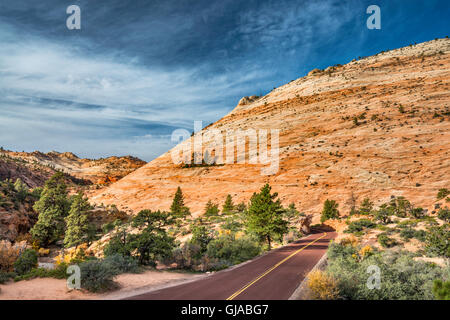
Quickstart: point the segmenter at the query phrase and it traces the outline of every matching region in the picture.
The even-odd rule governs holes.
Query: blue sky
[[[256,0],[238,1],[224,0],[84,1],[69,0],[13,1],[1,0],[0,5],[0,147],[21,151],[71,151],[80,156],[93,158],[114,155],[133,155],[149,161],[171,148],[170,134],[177,128],[193,129],[193,120],[202,120],[205,125],[219,119],[233,109],[242,96],[266,94],[274,88],[305,75],[311,69],[346,63],[354,58],[446,36],[450,33],[450,2],[446,0],[430,0],[312,1]],[[366,26],[366,8],[373,3],[381,7],[382,30],[368,30]],[[66,8],[73,3],[81,7],[81,30],[68,30],[66,26]]]

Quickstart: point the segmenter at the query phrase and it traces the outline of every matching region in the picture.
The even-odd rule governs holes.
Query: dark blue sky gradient
[[[449,32],[450,2],[446,0],[306,1],[262,0],[232,1],[181,0],[149,1],[133,0],[93,1],[57,0],[12,2],[2,0],[0,6],[0,144],[12,150],[71,151],[85,157],[131,154],[149,161],[171,147],[170,134],[176,127],[192,130],[194,120],[202,120],[205,125],[220,118],[233,109],[242,96],[266,94],[274,88],[305,75],[311,69],[346,63],[355,58],[447,36]],[[81,30],[67,30],[66,25],[66,7],[75,3],[81,7]],[[382,30],[368,30],[366,8],[373,4],[381,6]]]

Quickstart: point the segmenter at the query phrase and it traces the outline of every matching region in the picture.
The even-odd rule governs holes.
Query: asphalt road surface
[[[126,298],[132,300],[287,300],[292,294],[307,274],[316,264],[327,250],[329,242],[337,235],[333,232],[323,232],[310,235],[294,243],[272,251],[266,254],[240,266],[215,273],[199,280],[166,288]]]

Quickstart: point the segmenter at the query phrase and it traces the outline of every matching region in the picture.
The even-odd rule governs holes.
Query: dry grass
[[[14,267],[14,263],[20,255],[26,248],[27,246],[25,241],[18,243],[13,244],[6,240],[2,240],[4,241],[0,241],[0,270],[2,271],[9,272],[13,271]]]
[[[337,282],[334,278],[319,270],[315,270],[310,273],[308,277],[307,284],[310,290],[311,298],[315,300],[334,300],[339,298],[339,291],[337,286]]]

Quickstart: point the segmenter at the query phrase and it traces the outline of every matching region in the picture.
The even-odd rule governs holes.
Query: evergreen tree
[[[170,209],[172,215],[177,218],[184,218],[189,215],[190,215],[190,211],[189,208],[184,205],[184,199],[181,188],[179,187],[178,187],[176,192],[171,206]]]
[[[217,216],[219,213],[218,205],[213,203],[210,199],[206,205],[204,214],[206,217],[211,216]]]
[[[259,239],[261,241],[267,241],[269,249],[270,250],[273,239],[281,240],[283,236],[288,230],[288,222],[283,219],[284,210],[279,199],[276,200],[278,193],[270,194],[271,188],[268,183],[261,189],[260,193],[254,193],[251,199],[246,218],[246,223],[248,231],[255,234]]]
[[[24,201],[29,192],[29,190],[26,184],[19,178],[18,177],[16,181],[14,184],[14,188],[17,192],[17,197],[19,201]]]
[[[222,214],[226,215],[229,214],[233,213],[234,209],[234,205],[232,200],[232,196],[229,194],[228,194],[225,201],[223,206],[222,209]]]
[[[365,198],[362,202],[360,207],[359,209],[359,213],[363,215],[368,215],[372,212],[373,208],[373,202],[371,202],[369,198]]]
[[[80,193],[74,197],[70,208],[69,215],[65,218],[66,224],[66,229],[64,241],[64,245],[67,247],[77,246],[83,243],[88,241],[90,228],[89,223],[88,216],[90,212],[91,207],[86,198]]]
[[[141,229],[141,233],[130,235],[128,247],[130,248],[130,252],[135,252],[140,264],[156,266],[156,260],[170,255],[175,245],[174,238],[170,237],[164,228],[170,220],[168,214],[164,212],[158,211],[142,210],[137,216],[132,219],[132,226]]]
[[[70,203],[67,196],[67,192],[63,173],[58,172],[46,182],[40,198],[33,207],[35,211],[39,214],[38,221],[33,227],[30,232],[34,240],[38,241],[40,245],[48,245],[60,239],[64,233],[65,223],[64,219],[69,211]]]
[[[323,211],[322,212],[321,217],[321,221],[322,223],[329,219],[334,219],[339,218],[339,213],[338,208],[337,210],[338,204],[333,200],[329,200],[327,199],[324,203]]]
[[[290,219],[294,218],[301,215],[300,214],[300,213],[296,208],[294,203],[291,203],[285,211],[284,213],[287,218]]]
[[[200,219],[197,224],[192,226],[191,228],[192,232],[192,237],[190,241],[190,243],[197,245],[201,248],[199,253],[203,254],[207,250],[207,246],[209,243],[213,238],[205,225],[204,225],[202,220]]]

